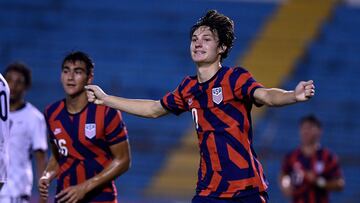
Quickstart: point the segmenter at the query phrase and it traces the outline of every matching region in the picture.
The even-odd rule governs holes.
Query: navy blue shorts
[[[268,195],[266,192],[262,192],[257,194],[243,197],[239,198],[220,198],[208,197],[198,196],[194,196],[192,200],[192,203],[268,203]]]

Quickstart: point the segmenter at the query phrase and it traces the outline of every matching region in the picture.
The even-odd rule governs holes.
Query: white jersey
[[[8,138],[9,167],[7,183],[4,184],[3,188],[0,192],[0,196],[8,196],[15,197],[23,195],[31,195],[33,181],[33,177],[31,157],[32,152],[38,150],[47,150],[47,144],[46,123],[43,114],[30,103],[26,103],[24,107],[10,113],[11,127],[10,126],[11,134],[9,140]]]
[[[10,90],[8,85],[1,73],[0,75],[0,182],[6,182],[7,176],[8,155],[7,154],[7,140],[9,136],[10,126],[9,113],[10,103],[9,105],[10,95]]]

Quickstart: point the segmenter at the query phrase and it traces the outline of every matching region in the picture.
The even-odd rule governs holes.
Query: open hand
[[[78,185],[72,186],[71,186],[63,190],[59,193],[56,196],[57,201],[61,203],[75,203],[79,201],[84,198],[84,197],[88,191],[88,187],[87,182],[85,182]]]

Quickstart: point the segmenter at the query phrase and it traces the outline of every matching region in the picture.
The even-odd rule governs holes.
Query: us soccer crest
[[[219,104],[223,101],[223,98],[222,87],[218,87],[216,88],[212,88],[212,99],[214,103]]]
[[[94,123],[88,123],[90,124],[85,124],[85,136],[90,139],[91,139],[96,136],[96,124]]]

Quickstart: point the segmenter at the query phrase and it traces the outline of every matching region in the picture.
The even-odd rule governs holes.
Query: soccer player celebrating
[[[4,78],[2,74],[0,72],[0,189],[1,191],[3,185],[7,180],[8,155],[7,150],[7,140],[9,136],[10,126],[9,116],[10,98],[10,90],[7,82]]]
[[[9,117],[11,121],[11,134],[8,140],[8,150],[10,162],[8,169],[8,180],[0,194],[0,202],[21,202],[25,203],[30,201],[31,193],[33,182],[33,177],[31,157],[35,158],[36,177],[40,177],[45,168],[46,162],[47,139],[46,134],[46,124],[43,114],[30,103],[24,100],[25,94],[31,85],[31,74],[30,70],[25,64],[19,63],[12,63],[6,67],[4,75],[10,87],[10,112]]]
[[[268,198],[266,191],[268,186],[264,176],[262,167],[256,156],[252,143],[253,135],[250,114],[252,105],[281,106],[298,102],[306,101],[314,95],[314,86],[312,81],[300,82],[292,92],[274,88],[265,88],[253,78],[248,71],[240,67],[231,68],[221,65],[222,60],[226,58],[233,44],[234,36],[234,26],[232,20],[216,11],[210,10],[192,28],[190,34],[191,39],[190,52],[197,69],[197,76],[186,76],[178,87],[173,91],[167,94],[160,101],[150,100],[139,100],[129,99],[107,95],[97,86],[93,85],[87,86],[88,92],[88,100],[97,104],[103,104],[136,115],[144,117],[155,118],[165,115],[169,112],[177,115],[187,111],[191,111],[198,137],[201,156],[196,193],[192,201],[193,203],[204,202],[266,202]]]
[[[104,106],[88,103],[86,93],[84,86],[92,83],[94,64],[87,54],[80,52],[72,52],[64,58],[62,65],[61,80],[66,96],[66,98],[48,106],[45,111],[45,117],[48,125],[49,133],[49,139],[52,145],[52,155],[47,166],[42,176],[39,181],[39,190],[41,195],[45,200],[48,196],[48,188],[52,179],[57,178],[56,202],[117,202],[116,190],[114,182],[115,178],[127,171],[130,166],[130,153],[129,144],[127,138],[127,131],[122,119],[120,111]]]
[[[345,184],[337,157],[326,148],[321,147],[320,143],[320,139],[322,132],[322,124],[314,115],[304,116],[300,121],[300,133],[301,143],[300,147],[287,154],[283,162],[282,171],[280,175],[280,187],[284,194],[291,197],[294,203],[300,203],[305,202],[314,203],[318,202],[325,203],[329,202],[329,192],[331,191],[342,190]]]

